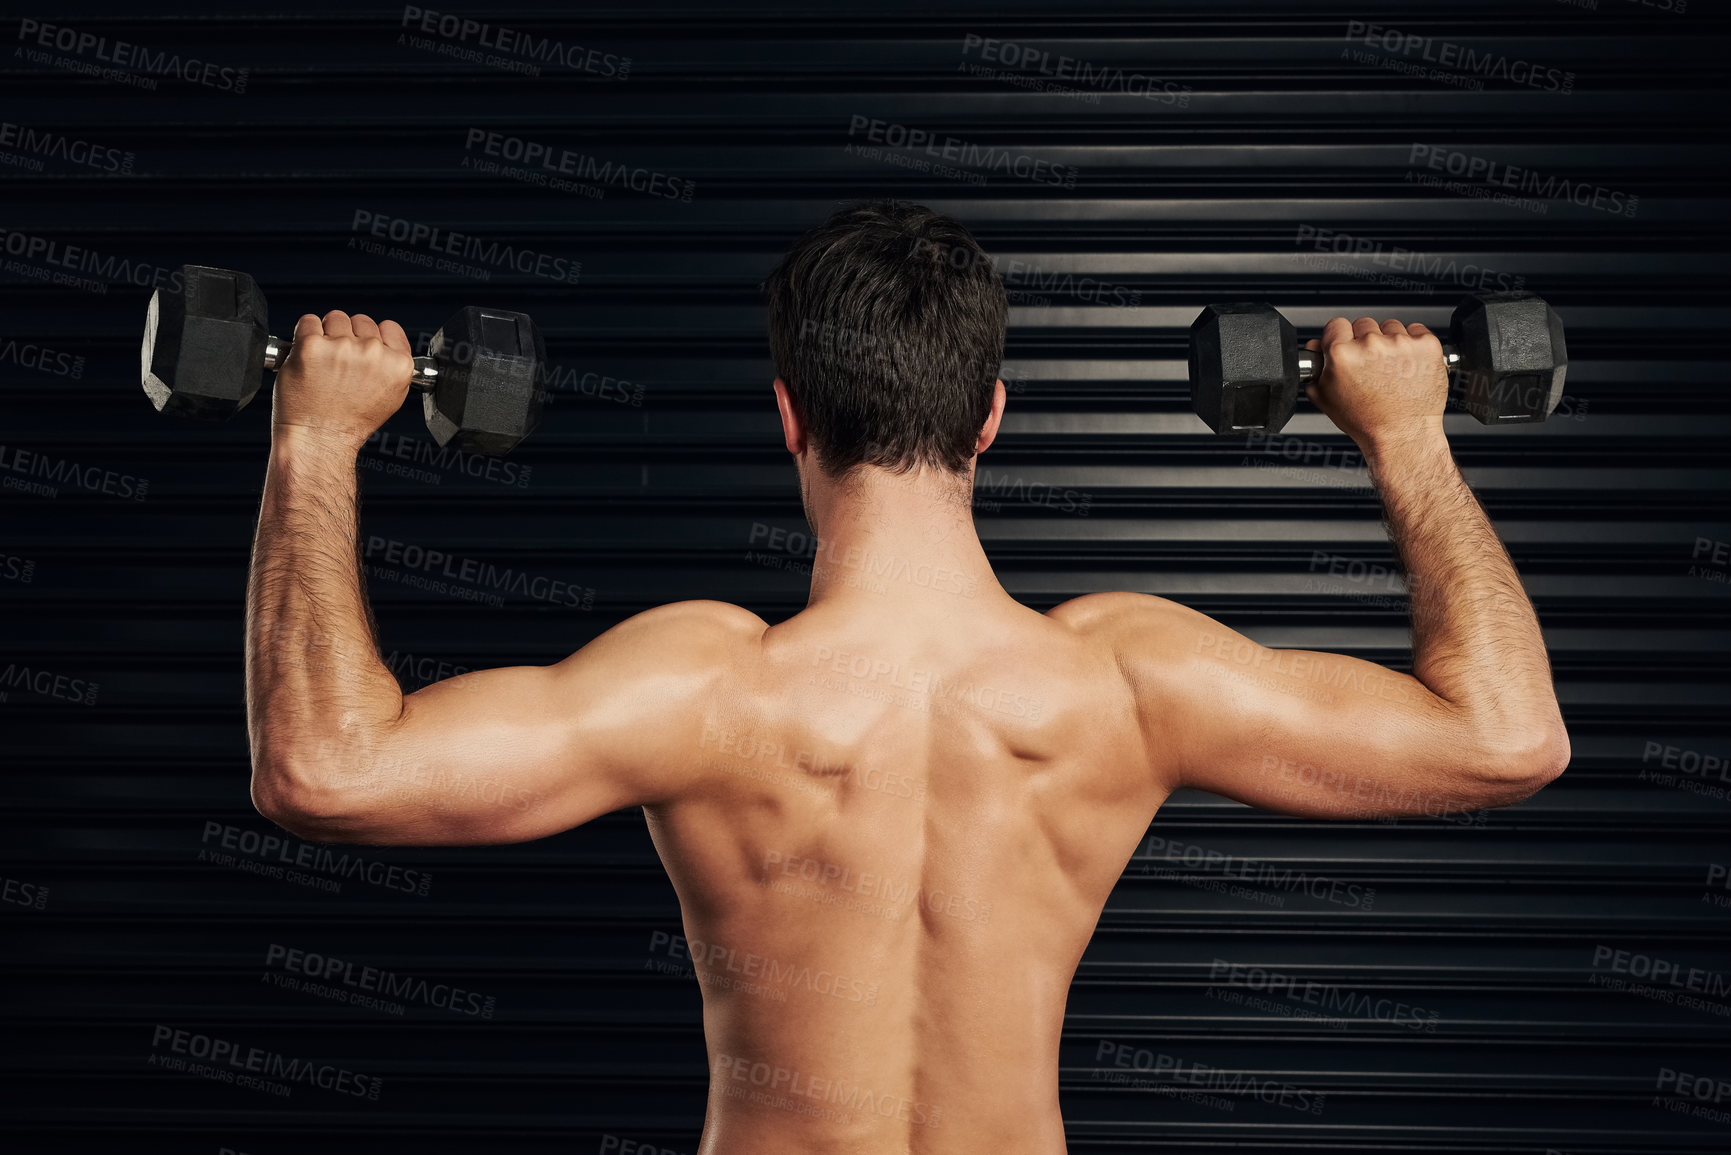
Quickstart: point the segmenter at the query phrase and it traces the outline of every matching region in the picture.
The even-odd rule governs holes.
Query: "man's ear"
[[[1007,400],[1006,390],[1003,381],[999,378],[995,383],[991,409],[976,441],[975,455],[983,453],[994,441],[1002,419]]]
[[[806,429],[792,401],[786,385],[779,376],[772,381],[784,434],[784,442],[789,453],[797,457],[805,450],[807,443]]]

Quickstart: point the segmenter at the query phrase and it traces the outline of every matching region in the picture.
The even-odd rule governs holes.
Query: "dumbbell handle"
[[[433,358],[426,356],[415,356],[414,361],[414,372],[411,378],[411,385],[422,392],[430,392],[435,388],[439,374],[439,370]],[[264,355],[264,370],[275,371],[285,361],[293,342],[271,335],[267,339]]]
[[[1325,366],[1326,359],[1323,351],[1301,348],[1297,352],[1299,377],[1302,384],[1314,383],[1320,376]],[[1460,361],[1460,354],[1451,344],[1443,344],[1445,365],[1448,370],[1452,371]]]

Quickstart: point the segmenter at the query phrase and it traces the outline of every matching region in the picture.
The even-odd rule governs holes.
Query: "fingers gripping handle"
[[[410,384],[421,392],[429,392],[435,388],[439,374],[437,363],[430,356],[415,356],[414,361],[414,370]],[[271,335],[266,342],[264,356],[264,370],[276,371],[286,359],[293,342]]]

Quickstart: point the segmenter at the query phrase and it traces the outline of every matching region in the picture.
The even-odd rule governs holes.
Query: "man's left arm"
[[[247,594],[247,703],[255,804],[260,812],[296,834],[320,840],[388,844],[479,844],[521,841],[549,835],[625,806],[666,801],[692,783],[703,732],[741,654],[765,626],[754,614],[719,602],[688,602],[659,607],[622,622],[556,666],[496,669],[459,675],[405,696],[378,654],[358,560],[357,453],[367,437],[403,402],[412,368],[407,340],[399,326],[336,313],[303,317],[273,395],[273,439]]]

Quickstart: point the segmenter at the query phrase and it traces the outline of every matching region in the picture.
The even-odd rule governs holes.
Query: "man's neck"
[[[926,607],[942,615],[1004,595],[980,543],[972,516],[972,473],[951,475],[925,468],[900,476],[867,466],[839,484],[825,480],[813,485],[807,495],[807,512],[817,538],[809,606],[834,599],[879,598],[900,610]]]

